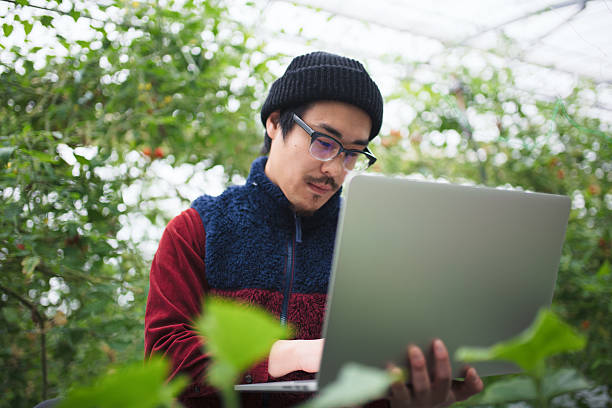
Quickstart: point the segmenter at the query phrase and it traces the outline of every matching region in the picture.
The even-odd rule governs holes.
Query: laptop
[[[418,344],[426,353],[433,338],[442,338],[451,355],[453,374],[459,378],[463,363],[452,359],[459,346],[485,347],[517,335],[531,324],[540,308],[551,304],[571,202],[568,197],[548,194],[420,181],[359,173],[346,182],[344,203],[340,212],[323,334],[325,342],[320,369],[315,380],[242,384],[234,388],[240,391],[297,391],[314,392],[333,382],[344,364],[350,361],[383,369],[390,360],[400,367],[405,365],[407,344]],[[503,362],[472,363],[481,377],[519,372],[518,366]]]

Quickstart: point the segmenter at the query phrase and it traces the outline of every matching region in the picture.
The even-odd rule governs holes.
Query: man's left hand
[[[411,385],[400,382],[395,383],[391,386],[390,395],[391,408],[408,407],[442,407],[450,405],[455,402],[464,400],[482,391],[483,387],[482,381],[473,367],[466,367],[463,374],[464,381],[453,381],[448,351],[441,340],[435,339],[432,345],[432,354],[434,358],[433,373],[428,372],[425,356],[418,346],[408,346],[407,357],[410,373]],[[389,366],[391,372],[400,372],[399,368],[395,366]]]

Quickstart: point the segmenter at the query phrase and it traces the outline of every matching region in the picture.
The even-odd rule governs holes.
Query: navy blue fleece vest
[[[328,202],[311,216],[298,217],[279,187],[272,183],[264,173],[267,157],[260,157],[253,162],[250,174],[245,185],[230,187],[219,197],[201,196],[192,203],[192,208],[198,211],[202,219],[206,237],[205,271],[208,286],[216,292],[233,292],[244,289],[254,289],[286,294],[326,294],[329,280],[340,201],[340,192],[336,193]]]

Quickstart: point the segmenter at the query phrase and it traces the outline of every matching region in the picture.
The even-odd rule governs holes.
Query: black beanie
[[[315,52],[293,58],[284,75],[274,82],[261,110],[261,119],[264,126],[269,115],[273,112],[287,107],[296,106],[319,100],[334,100],[348,103],[362,109],[370,116],[372,123],[370,141],[378,134],[382,123],[383,109],[383,102],[381,94],[377,86],[370,77],[361,63],[355,60],[337,55],[324,52]]]

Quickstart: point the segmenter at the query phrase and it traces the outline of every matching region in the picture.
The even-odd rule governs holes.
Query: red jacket
[[[151,267],[149,292],[145,317],[145,355],[160,354],[171,360],[172,366],[171,378],[183,372],[191,377],[192,382],[179,398],[182,404],[188,407],[221,406],[219,397],[213,387],[203,385],[206,369],[209,363],[209,355],[202,351],[203,342],[198,336],[191,321],[200,314],[203,297],[209,290],[204,274],[205,234],[201,219],[196,210],[188,209],[173,219],[165,229]],[[275,380],[268,375],[267,358],[243,375],[243,383],[279,380],[313,378],[305,373],[293,373]],[[270,406],[288,406],[309,396],[301,394],[268,394]],[[241,394],[243,406],[262,406],[262,395],[256,393]]]

